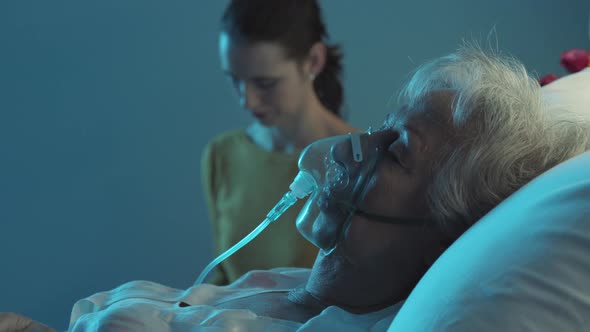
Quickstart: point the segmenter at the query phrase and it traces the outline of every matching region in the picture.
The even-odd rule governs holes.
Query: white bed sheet
[[[220,287],[206,284],[182,290],[171,288],[150,281],[133,281],[122,285],[110,291],[98,293],[77,302],[73,308],[69,330],[73,332],[84,331],[171,331],[230,331],[234,332],[249,331],[333,331],[346,332],[369,331],[386,331],[401,304],[395,305],[376,312],[360,315],[351,314],[335,306],[326,308],[321,314],[304,323],[282,320],[259,316],[248,310],[218,309],[211,304],[231,298],[263,292],[273,289],[278,290],[289,289],[303,283],[309,275],[309,269],[283,268],[267,271],[254,271],[247,274],[235,287]],[[191,303],[189,307],[180,307],[176,304],[180,301]]]

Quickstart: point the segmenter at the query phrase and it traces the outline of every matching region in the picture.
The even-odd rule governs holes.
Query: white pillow
[[[590,117],[590,67],[581,71],[561,78],[545,86],[541,89],[544,101],[557,111],[560,109],[576,113],[585,117]]]
[[[415,288],[391,324],[389,331],[552,331],[584,331],[590,329],[590,151],[556,167],[535,180],[510,197],[473,226],[437,260]]]
[[[435,263],[415,288],[389,327],[388,331],[412,332],[417,331],[455,332],[518,331],[590,331],[590,151],[552,168],[507,199],[478,222],[454,243]],[[585,70],[549,84],[543,89],[548,102],[561,105],[584,116],[590,116],[590,70]]]

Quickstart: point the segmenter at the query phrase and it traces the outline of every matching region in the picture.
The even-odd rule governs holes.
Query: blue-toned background
[[[78,299],[134,279],[147,279],[182,289],[189,286],[211,257],[210,230],[200,185],[200,153],[208,139],[226,129],[244,126],[249,120],[220,71],[217,56],[217,22],[226,1],[80,0],[1,0],[0,11],[0,311],[17,311],[61,330],[66,329],[72,304]],[[325,0],[321,1],[333,40],[342,43],[345,52],[347,103],[350,122],[361,129],[381,122],[391,96],[400,86],[416,63],[452,51],[462,38],[484,39],[495,25],[499,46],[522,59],[529,69],[541,75],[550,72],[565,74],[559,65],[560,52],[574,47],[589,49],[588,26],[588,0],[448,0],[391,1]]]

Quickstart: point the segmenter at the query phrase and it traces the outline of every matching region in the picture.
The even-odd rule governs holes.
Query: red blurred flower
[[[539,82],[541,86],[547,85],[548,84],[558,79],[558,78],[559,77],[554,74],[547,74],[539,79]]]
[[[572,49],[562,53],[560,63],[565,69],[571,73],[577,72],[589,66],[590,62],[590,52],[582,49]]]

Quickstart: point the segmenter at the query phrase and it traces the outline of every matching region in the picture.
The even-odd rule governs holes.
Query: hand
[[[55,330],[42,324],[38,323],[27,317],[14,313],[0,313],[0,332],[56,332]]]

